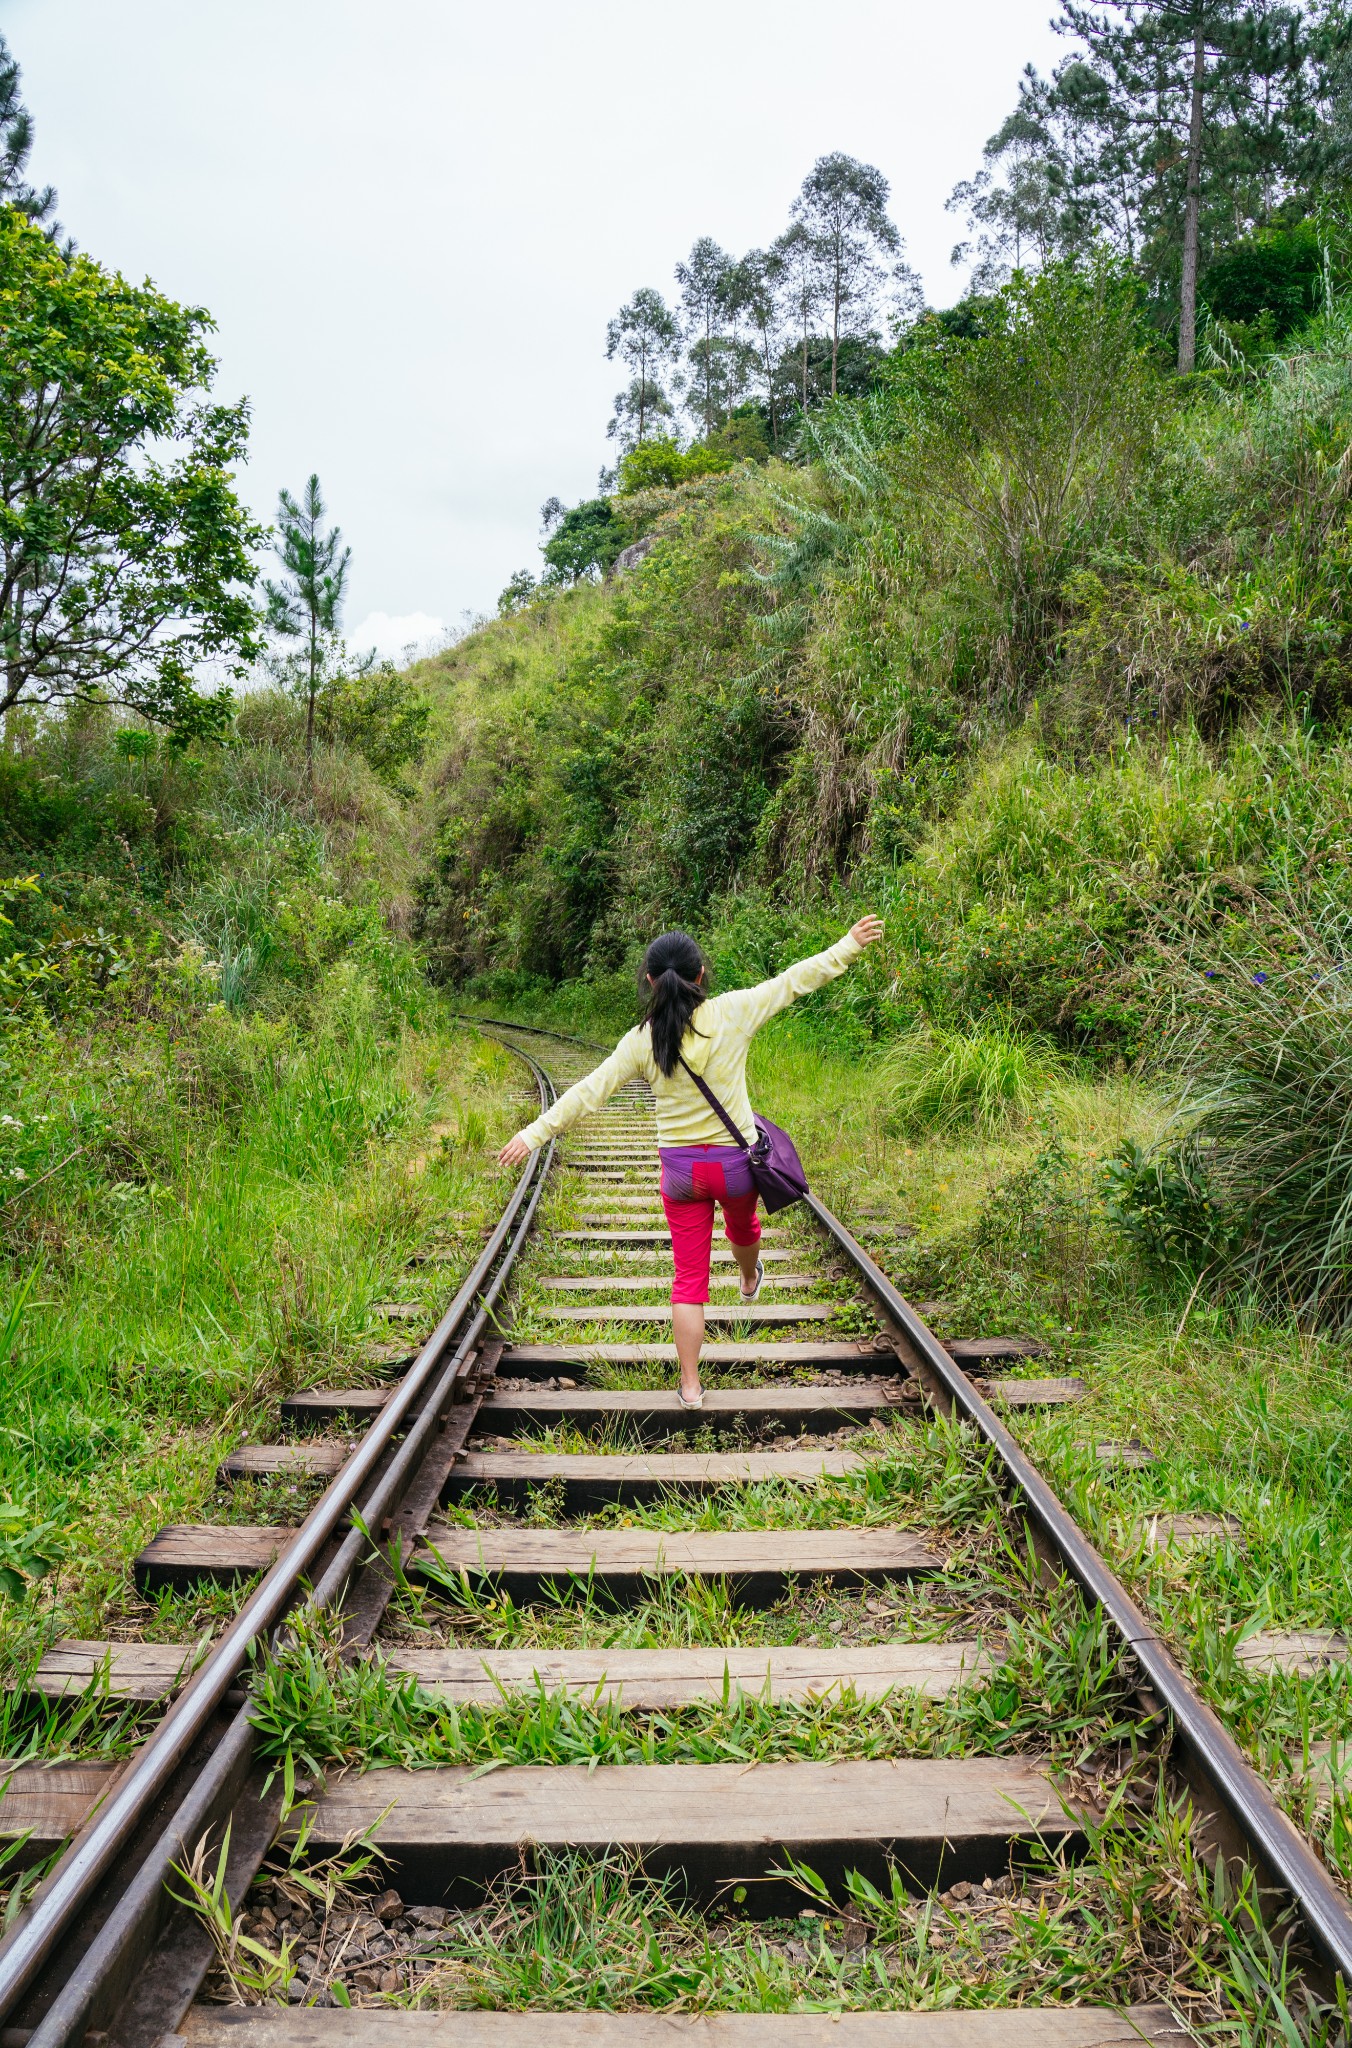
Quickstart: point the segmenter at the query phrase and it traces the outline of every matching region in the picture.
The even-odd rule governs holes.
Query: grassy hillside
[[[1109,1193],[1136,1253],[1178,1285],[1341,1328],[1352,1313],[1352,1166],[1340,1137],[1352,1098],[1352,1036],[1343,1003],[1352,759],[1346,724],[1352,666],[1347,448],[1352,436],[1352,307],[1334,301],[1280,355],[1179,380],[1161,356],[1131,280],[1107,262],[1016,279],[958,337],[936,319],[911,330],[873,393],[810,418],[794,463],[768,464],[611,501],[627,535],[654,543],[636,567],[600,585],[548,587],[420,672],[439,704],[417,922],[433,972],[485,1002],[612,1028],[634,1017],[633,976],[647,938],[678,922],[696,930],[723,985],[756,978],[835,937],[866,903],[886,915],[889,935],[859,969],[807,1003],[793,1030],[838,1053],[869,1056],[870,1084],[914,1130],[1034,1116],[1049,1076],[1087,1081],[1131,1071],[1171,1096],[1176,1115],[1156,1148],[1126,1136]]]
[[[1346,820],[1348,767],[1342,734],[1350,665],[1346,448],[1352,427],[1351,314],[1338,305],[1260,372],[1177,380],[1162,365],[1126,282],[1110,270],[1056,271],[1007,289],[972,340],[921,328],[893,358],[883,392],[809,422],[802,466],[769,465],[614,502],[630,533],[657,541],[640,566],[600,587],[549,588],[421,671],[441,701],[432,865],[419,922],[437,972],[499,994],[627,973],[643,937],[674,922],[696,926],[727,974],[755,972],[832,928],[865,896],[891,912],[890,955],[847,997],[852,1028],[877,1038],[925,1016],[957,1023],[998,1007],[1011,1022],[1097,1060],[1136,1055],[1147,1027],[1135,972],[1142,934],[1160,917],[1196,932],[1246,910],[1252,893],[1301,889]]]

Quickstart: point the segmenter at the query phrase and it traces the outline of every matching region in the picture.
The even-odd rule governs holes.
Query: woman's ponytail
[[[645,1020],[650,1028],[654,1060],[662,1073],[670,1077],[676,1070],[680,1046],[695,1011],[705,997],[706,990],[700,983],[706,964],[697,943],[684,932],[666,933],[652,942],[645,955],[641,987],[649,986],[649,1002]]]

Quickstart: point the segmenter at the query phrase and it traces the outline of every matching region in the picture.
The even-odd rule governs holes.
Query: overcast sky
[[[538,507],[552,493],[570,502],[594,493],[617,374],[603,354],[606,319],[642,283],[672,294],[672,265],[705,232],[736,254],[774,238],[813,159],[839,149],[878,165],[893,184],[893,213],[933,304],[951,303],[962,283],[947,259],[960,227],[943,202],[1012,104],[1022,65],[1056,61],[1050,0],[692,0],[673,8],[596,0],[125,0],[0,0],[0,22],[21,65],[37,138],[31,174],[58,187],[61,220],[87,252],[215,315],[222,395],[250,394],[254,424],[244,494],[264,517],[315,468],[354,553],[347,637],[391,652],[492,606],[513,570],[539,567]]]

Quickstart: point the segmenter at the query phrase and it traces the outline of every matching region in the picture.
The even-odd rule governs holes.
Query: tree
[[[247,406],[217,406],[207,396],[217,367],[203,339],[212,324],[205,310],[178,305],[147,285],[134,288],[87,257],[62,252],[18,210],[0,209],[0,650],[0,713],[24,701],[116,700],[183,735],[222,731],[231,714],[231,694],[198,688],[202,663],[241,677],[258,654],[252,551],[264,537],[233,494],[233,471],[247,448]]]
[[[881,172],[838,151],[819,159],[806,179],[791,210],[793,220],[802,227],[818,269],[820,296],[830,310],[832,354],[831,394],[836,395],[840,338],[846,328],[869,324],[882,274],[879,255],[900,256],[901,239],[886,210],[891,187]]]
[[[983,167],[973,179],[957,185],[946,204],[949,212],[965,211],[972,237],[952,250],[953,264],[972,263],[971,290],[981,294],[995,290],[1015,270],[1088,250],[1109,223],[1104,218],[1104,193],[1112,189],[1101,148],[1090,152],[1094,160],[1086,168],[1084,139],[1104,109],[1101,79],[1081,64],[1066,67],[1055,83],[1042,78],[1031,64],[1024,72],[1015,109],[985,146]],[[1131,226],[1128,214],[1125,236],[1130,253]]]
[[[287,574],[283,581],[266,581],[267,602],[266,621],[270,630],[281,637],[303,641],[301,656],[302,689],[306,700],[306,763],[312,778],[316,700],[337,634],[351,556],[336,525],[324,532],[325,510],[317,474],[311,473],[299,502],[284,488],[279,492],[277,522],[281,536],[275,551]]]
[[[409,676],[398,671],[390,660],[377,662],[374,651],[350,664],[345,649],[339,649],[335,673],[325,681],[318,697],[318,720],[322,738],[331,743],[336,740],[364,757],[378,777],[400,791],[404,788],[400,770],[420,762],[425,751],[432,705]]]
[[[28,183],[26,174],[33,141],[32,119],[20,96],[21,73],[4,37],[0,34],[0,203],[11,206],[35,223],[48,222],[56,202],[56,193],[51,185],[38,189]],[[47,232],[54,236],[60,231],[58,225],[51,221]]]
[[[1007,257],[1043,262],[1084,252],[1096,239],[1105,239],[1140,267],[1161,325],[1178,325],[1178,368],[1195,366],[1200,272],[1221,249],[1267,223],[1288,194],[1341,163],[1344,153],[1336,137],[1338,88],[1352,30],[1341,0],[1106,0],[1098,7],[1068,0],[1055,26],[1082,46],[1046,82],[1030,69],[1021,84],[1018,108],[986,149],[986,171],[953,195],[980,234],[975,288],[989,287]]]
[[[661,380],[668,369],[680,335],[676,319],[656,289],[640,288],[607,326],[607,360],[619,357],[632,371],[631,385],[615,398],[615,413],[607,432],[629,447],[642,444],[658,419],[671,419],[674,410]]]
[[[670,489],[687,482],[731,469],[735,456],[699,443],[683,452],[672,437],[655,439],[625,455],[620,461],[618,481],[620,495],[627,495],[650,489]]]
[[[778,238],[770,252],[773,274],[782,287],[788,313],[798,331],[796,346],[799,359],[799,401],[805,413],[809,403],[809,344],[815,319],[821,308],[821,280],[815,245],[809,230],[800,222],[795,223]]]
[[[513,574],[499,596],[497,607],[499,616],[506,617],[512,616],[527,604],[537,587],[535,577],[529,569],[523,568]],[[560,517],[564,516],[560,506]]]
[[[624,544],[624,535],[607,498],[599,498],[576,505],[565,513],[541,551],[548,566],[546,581],[576,583],[608,571]]]
[[[676,264],[675,277],[681,288],[681,303],[685,318],[685,340],[694,375],[693,383],[700,395],[700,415],[703,435],[707,438],[728,408],[724,388],[729,380],[729,336],[725,333],[735,266],[732,260],[711,237],[703,236],[694,243],[687,261]]]
[[[774,371],[782,350],[783,314],[780,294],[784,279],[781,259],[773,252],[753,248],[734,267],[728,282],[727,301],[733,317],[745,319],[756,336],[756,355],[769,418],[771,447],[776,454],[779,448],[779,423]]]

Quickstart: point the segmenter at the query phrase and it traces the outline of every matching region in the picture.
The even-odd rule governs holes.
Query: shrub
[[[1352,992],[1347,979],[1352,922],[1343,912],[1307,922],[1294,906],[1276,907],[1260,901],[1230,944],[1217,946],[1210,966],[1165,955],[1165,973],[1185,1011],[1173,1044],[1185,1070],[1175,1117],[1181,1134],[1154,1159],[1130,1161],[1119,1171],[1118,1206],[1139,1241],[1157,1261],[1198,1274],[1217,1292],[1247,1294],[1265,1306],[1338,1331],[1352,1327]]]
[[[734,453],[721,448],[698,444],[688,450],[681,450],[673,438],[664,437],[642,443],[622,458],[619,467],[620,492],[625,495],[658,488],[669,488],[727,470],[733,466]]]
[[[1022,1035],[1005,1024],[994,1023],[962,1031],[921,1027],[895,1042],[883,1055],[878,1064],[891,1100],[893,1122],[902,1131],[973,1129],[983,1134],[1028,1117],[1054,1077],[1053,1055],[1044,1043]]]

